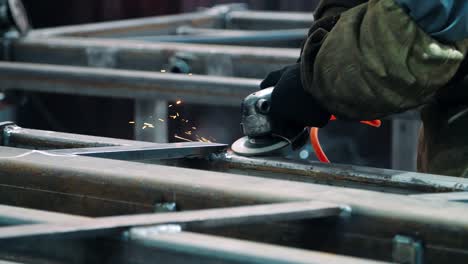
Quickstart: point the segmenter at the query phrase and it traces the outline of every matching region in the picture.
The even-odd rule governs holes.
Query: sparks
[[[160,118],[161,119],[157,119],[161,122],[165,122],[165,120]]]
[[[161,73],[166,73],[166,70],[163,69],[162,71],[161,69]]]
[[[193,130],[197,130],[197,127],[192,127]]]
[[[135,124],[137,122],[133,121],[129,121],[129,124]]]
[[[169,117],[173,119],[176,119],[178,117],[175,115],[170,115]]]
[[[188,131],[184,133],[187,135],[192,135],[192,131]]]
[[[168,106],[168,108],[172,108],[174,106],[172,104]]]
[[[194,142],[192,140],[178,136],[179,135],[175,135],[174,138],[189,142]]]
[[[182,104],[182,102],[183,101],[179,100],[175,103],[178,105]]]

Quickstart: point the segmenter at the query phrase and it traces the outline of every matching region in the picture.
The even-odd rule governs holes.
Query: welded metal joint
[[[122,237],[124,241],[142,241],[144,242],[146,238],[147,238],[159,235],[168,234],[177,234],[183,231],[181,226],[179,225],[156,225],[158,226],[146,227],[137,227],[131,228],[123,233],[123,237]]]
[[[248,5],[244,3],[233,3],[231,4],[223,4],[217,5],[211,8],[207,8],[207,11],[217,13],[221,18],[222,23],[220,26],[219,24],[220,28],[226,28],[226,24],[228,23],[228,17],[231,12],[238,11],[244,11],[248,10]]]
[[[115,68],[117,64],[116,59],[116,55],[118,50],[115,48],[90,47],[89,47],[86,49],[87,61],[88,66],[92,67],[105,68]]]
[[[9,37],[14,36],[21,36],[26,34],[30,29],[30,23],[26,12],[23,4],[21,0],[0,0],[0,32],[2,36],[8,35]]]
[[[424,250],[422,242],[414,239],[410,237],[401,235],[397,235],[393,240],[393,252],[392,254],[393,262],[403,264],[423,264],[423,256]]]
[[[0,132],[1,130],[0,137],[1,137],[0,140],[2,146],[9,146],[10,140],[10,136],[12,131],[19,128],[15,123],[10,121],[5,121],[7,122],[1,122],[0,125]]]
[[[154,208],[154,212],[157,213],[175,212],[177,211],[177,204],[174,202],[170,202],[166,203],[159,203],[155,204]]]
[[[192,72],[192,67],[190,66],[193,60],[193,55],[189,54],[179,53],[170,58],[169,59],[169,71],[172,73],[188,74]]]

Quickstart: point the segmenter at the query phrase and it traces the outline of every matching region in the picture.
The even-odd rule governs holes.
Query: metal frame
[[[341,165],[330,166],[312,162],[296,162],[284,159],[239,157],[226,150],[227,145],[208,143],[163,144],[95,137],[21,128],[12,123],[2,123],[0,129],[0,202],[0,259],[17,262],[90,263],[146,263],[158,261],[164,263],[325,263],[373,263],[379,261],[414,263],[439,263],[450,259],[452,263],[465,263],[468,258],[468,212],[464,193],[443,194],[468,190],[468,179]],[[244,5],[223,5],[189,14],[56,28],[32,31],[27,37],[3,40],[5,62],[0,62],[0,83],[3,89],[129,98],[137,100],[137,120],[150,113],[157,117],[167,115],[167,101],[182,98],[187,102],[220,105],[237,105],[244,96],[257,89],[259,78],[285,64],[295,62],[300,49],[245,47],[138,41],[134,38],[210,43],[223,43],[227,40],[249,41],[249,45],[262,45],[273,38],[281,42],[297,39],[313,21],[312,15],[303,13],[279,13],[248,11]],[[404,170],[407,166],[397,159],[411,159],[415,149],[393,149],[394,164]],[[162,142],[166,140],[167,128],[161,127],[156,134],[137,134],[140,139]],[[399,140],[401,133],[414,137],[416,128],[402,131],[396,121],[394,140]],[[279,38],[274,30],[282,29]],[[404,151],[408,156],[396,155]]]
[[[314,163],[308,165],[282,161],[241,158],[224,152],[225,146],[217,144],[158,144],[24,129],[8,123],[3,125],[2,141],[5,146],[0,148],[0,199],[4,204],[60,212],[60,214],[9,207],[0,207],[0,224],[9,226],[0,229],[0,258],[16,261],[37,261],[45,257],[49,261],[103,263],[117,261],[111,255],[118,256],[118,263],[137,258],[136,263],[144,263],[150,259],[184,263],[189,257],[192,262],[253,263],[285,263],[288,259],[293,263],[352,263],[364,260],[323,254],[316,250],[365,258],[389,261],[411,259],[410,263],[421,263],[419,255],[431,260],[426,263],[436,263],[449,257],[456,263],[465,261],[468,256],[466,234],[468,227],[467,205],[448,198],[428,199],[438,191],[465,190],[467,182],[463,179],[421,174],[407,174],[396,171],[349,167],[329,167]],[[338,185],[346,181],[360,182],[359,189],[334,187],[310,183],[327,180]],[[361,190],[375,182],[377,178],[383,192],[400,188],[399,193],[413,194],[409,196]],[[183,212],[152,214],[162,208]],[[185,164],[186,168],[153,165],[172,163],[178,165]],[[98,237],[102,247],[91,246]],[[215,172],[228,168],[230,174]],[[286,254],[280,258],[273,250]],[[290,175],[304,175],[301,180]],[[194,244],[192,239],[206,239]],[[420,239],[425,246],[417,246]],[[93,219],[81,216],[100,217]],[[114,215],[138,214],[133,216]],[[86,259],[91,255],[97,258]]]

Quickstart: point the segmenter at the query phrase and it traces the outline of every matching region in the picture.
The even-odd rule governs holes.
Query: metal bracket
[[[167,203],[159,203],[155,204],[154,209],[155,213],[161,213],[172,212],[176,212],[177,210],[177,204],[173,202],[169,202]]]
[[[8,146],[9,144],[10,131],[13,129],[17,128],[16,124],[14,122],[10,121],[6,121],[4,122],[0,122],[0,132],[1,130],[0,137],[0,141],[2,146]]]
[[[20,36],[26,35],[31,28],[29,20],[25,9],[23,4],[21,0],[0,0],[0,30],[2,34],[6,34],[7,32],[16,31],[18,32]]]
[[[407,236],[397,235],[393,240],[393,250],[392,257],[394,262],[404,264],[423,264],[423,252],[424,252],[422,243],[412,238]]]

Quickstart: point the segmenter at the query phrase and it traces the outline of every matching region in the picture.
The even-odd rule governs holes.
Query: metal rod
[[[271,71],[279,69],[285,65],[294,63],[299,56],[300,50],[296,49],[266,48],[205,45],[174,43],[150,43],[141,41],[69,38],[49,38],[45,39],[35,38],[24,38],[13,42],[11,46],[11,57],[12,61],[52,64],[58,64],[72,66],[85,66],[157,71],[166,70],[170,72],[174,66],[170,64],[171,58],[182,60],[189,65],[192,74],[202,74],[256,78],[262,78]]]
[[[140,244],[146,247],[164,250],[178,254],[187,254],[190,256],[200,256],[209,258],[220,259],[224,262],[266,264],[275,264],[324,263],[333,264],[384,263],[375,261],[335,255],[314,251],[309,251],[238,240],[234,239],[224,238],[187,232],[168,233],[158,232],[157,227],[153,228],[134,228],[129,231],[129,236],[130,243]]]
[[[307,33],[307,29],[293,29],[291,30],[259,31],[247,31],[243,33],[239,32],[236,33],[232,32],[224,35],[222,31],[216,31],[220,33],[215,35],[212,33],[209,35],[191,35],[185,36],[181,35],[171,36],[144,36],[132,37],[131,39],[155,42],[169,42],[188,43],[207,44],[230,45],[258,46],[269,47],[290,47],[295,48],[300,47],[300,44],[306,39]]]
[[[277,178],[312,183],[330,183],[334,185],[361,188],[367,188],[380,191],[411,194],[423,192],[443,192],[464,191],[468,190],[468,180],[461,178],[390,170],[347,165],[329,165],[318,163],[303,163],[271,158],[254,158],[242,157],[228,152],[228,154],[211,155],[211,162],[202,161],[198,163],[211,169],[270,178]],[[72,149],[63,151],[66,153],[77,153],[90,151],[94,153],[106,153],[106,147],[117,146],[130,146],[146,155],[150,153],[144,153],[144,148],[161,148],[165,145],[134,141],[80,135],[21,128],[14,125],[8,125],[4,127],[3,140],[5,146],[38,149]],[[118,156],[114,158],[126,160],[128,156]],[[212,154],[220,148],[211,150]]]
[[[180,75],[167,73],[153,73],[137,71],[98,69],[93,69],[81,67],[57,66],[20,63],[0,63],[0,84],[4,90],[10,89],[28,91],[58,93],[74,95],[101,96],[127,98],[149,98],[171,100],[182,99],[187,102],[217,105],[225,105],[238,106],[243,98],[254,91],[258,90],[259,80],[236,78]]]
[[[52,212],[29,209],[3,205],[0,205],[0,226],[9,225],[21,225],[41,223],[62,223],[81,222],[92,219],[90,218]]]
[[[51,156],[19,149],[0,148],[0,200],[6,204],[84,215],[95,216],[149,212],[154,211],[154,203],[175,202],[184,210],[294,201],[314,201],[337,204],[348,204],[352,209],[351,217],[340,226],[347,231],[355,234],[373,236],[393,237],[397,233],[424,237],[428,246],[441,246],[462,249],[467,247],[468,214],[467,205],[459,203],[428,201],[416,198],[357,190],[279,180],[266,179],[205,171],[185,169],[120,161],[83,157]]]
[[[309,28],[312,24],[314,20],[312,13],[299,13],[251,11],[239,10],[245,8],[243,5],[222,5],[218,6],[198,12],[175,15],[134,19],[119,21],[89,24],[68,26],[45,29],[35,30],[30,33],[30,36],[37,37],[64,36],[107,37],[121,37],[152,34],[155,35],[165,35],[175,33],[177,27],[182,26],[202,27],[209,28],[209,27],[218,28],[222,26],[226,23],[228,28],[251,29],[261,30],[276,29]]]
[[[282,221],[290,221],[339,216],[347,206],[340,206],[333,204],[318,202],[297,202],[291,203],[264,205],[217,209],[172,213],[154,214],[127,216],[105,217],[89,221],[78,223],[69,223],[56,225],[52,224],[42,224],[26,225],[0,228],[0,240],[29,237],[52,236],[59,238],[72,234],[74,238],[94,237],[97,232],[101,234],[107,234],[118,233],[125,229],[138,226],[161,225],[168,224],[204,228],[226,226],[261,223],[268,223]]]
[[[249,11],[234,11],[227,14],[227,28],[257,30],[280,29],[305,28],[311,27],[314,21],[313,13],[277,12]]]
[[[212,153],[219,152],[227,148],[227,145],[210,143],[193,142],[191,143],[177,143],[163,144],[159,143],[152,146],[124,146],[104,147],[92,148],[70,149],[48,151],[48,153],[58,155],[76,155],[120,160],[133,161],[145,161],[165,159],[192,158],[198,157],[199,158],[205,158],[212,154]]]
[[[137,146],[141,147],[146,146],[154,146],[154,144],[143,142],[119,139],[99,137],[49,131],[29,129],[19,127],[13,124],[8,124],[5,126],[0,126],[2,128],[1,135],[2,145],[12,147],[47,150],[48,149],[59,149],[82,148],[107,147],[110,146]]]
[[[123,37],[153,34],[169,34],[174,33],[179,26],[188,25],[194,27],[198,26],[209,27],[220,27],[224,16],[220,9],[213,8],[199,12],[176,15],[142,18],[116,21],[99,23],[76,25],[59,27],[36,30],[30,32],[29,36],[34,37],[67,36],[96,37]]]
[[[468,203],[468,192],[454,192],[452,193],[446,193],[426,194],[421,194],[413,195],[411,196],[417,198],[421,199],[439,201],[446,201],[457,202]]]
[[[222,153],[217,155],[212,155],[212,160],[220,162],[218,165],[212,164],[213,169],[241,174],[252,175],[269,178],[280,178],[312,183],[330,183],[350,187],[366,188],[365,185],[369,185],[376,190],[405,193],[432,192],[443,192],[468,191],[468,179],[463,178],[392,170],[346,165],[335,164],[331,165],[315,162],[307,162],[289,161],[272,157],[264,158],[252,158],[239,156],[232,153]]]

